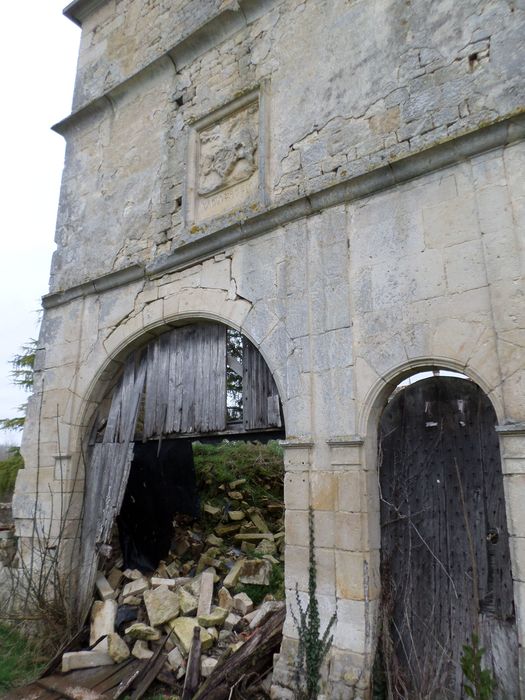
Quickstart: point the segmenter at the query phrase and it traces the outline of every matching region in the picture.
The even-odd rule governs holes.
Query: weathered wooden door
[[[394,396],[383,412],[380,425],[379,473],[381,504],[382,620],[382,643],[383,659],[393,699],[456,699],[465,697],[460,661],[463,645],[471,642],[473,633],[477,631],[486,650],[482,664],[493,672],[499,685],[494,698],[518,699],[517,644],[508,538],[498,438],[495,430],[496,416],[490,401],[474,382],[459,378],[433,377],[415,383]]]

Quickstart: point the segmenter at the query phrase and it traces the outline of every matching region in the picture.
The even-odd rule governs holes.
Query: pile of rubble
[[[62,671],[118,664],[130,658],[151,659],[162,643],[165,662],[156,679],[177,691],[182,691],[195,637],[199,638],[199,668],[200,682],[210,676],[221,658],[226,658],[241,648],[260,626],[284,606],[284,602],[275,599],[276,581],[282,585],[282,566],[284,546],[283,503],[265,502],[264,509],[249,505],[242,490],[245,479],[219,485],[220,494],[203,505],[203,518],[196,524],[187,516],[177,516],[170,553],[151,575],[136,570],[122,570],[118,561],[106,571],[99,573],[96,583],[97,600],[92,605],[89,650],[65,652],[62,657]]]

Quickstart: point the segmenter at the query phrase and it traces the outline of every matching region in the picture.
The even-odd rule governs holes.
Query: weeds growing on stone
[[[296,588],[297,615],[292,608],[292,616],[298,632],[298,648],[295,678],[297,700],[317,700],[320,691],[321,673],[322,665],[327,653],[331,646],[333,639],[331,632],[336,620],[336,613],[333,614],[328,623],[324,632],[321,637],[321,623],[316,591],[317,585],[317,568],[315,556],[314,521],[314,514],[313,509],[310,505],[309,514],[309,567],[308,590],[308,606],[304,608],[300,599],[297,584]]]

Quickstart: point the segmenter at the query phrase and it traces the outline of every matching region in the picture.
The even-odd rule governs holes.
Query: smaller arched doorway
[[[89,604],[99,557],[111,540],[115,521],[118,516],[125,567],[153,571],[170,545],[172,516],[177,512],[196,517],[199,513],[191,442],[196,439],[234,439],[265,440],[284,437],[282,410],[277,388],[268,366],[255,346],[240,333],[215,322],[200,322],[178,326],[166,331],[139,349],[130,352],[124,357],[122,370],[92,421],[88,450],[80,554],[78,612],[83,617]],[[149,523],[146,528],[137,527],[138,520]],[[126,535],[126,546],[122,541],[123,531]]]
[[[503,482],[494,407],[479,386],[465,377],[451,376],[430,376],[407,386],[401,384],[391,397],[380,418],[378,464],[381,507],[381,562],[382,594],[381,657],[391,697],[396,699],[443,698],[466,698],[461,661],[464,645],[473,643],[474,633],[485,650],[481,665],[489,670],[498,683],[493,698],[518,698],[518,650]]]

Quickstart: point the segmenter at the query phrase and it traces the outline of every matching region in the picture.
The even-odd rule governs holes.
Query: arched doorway
[[[143,347],[128,354],[113,389],[102,403],[93,421],[86,458],[87,465],[81,541],[78,612],[82,616],[88,608],[99,556],[110,542],[115,519],[119,516],[119,525],[128,531],[132,549],[148,544],[152,534],[129,531],[138,513],[135,495],[128,490],[135,487],[150,496],[150,512],[154,513],[157,529],[155,546],[145,552],[144,570],[153,569],[170,537],[161,535],[163,524],[171,521],[173,510],[195,516],[197,507],[191,445],[192,440],[205,437],[250,438],[284,437],[282,410],[275,382],[267,365],[257,349],[247,338],[219,323],[199,322],[171,328]],[[130,551],[126,555],[137,560],[137,552]],[[154,471],[155,478],[151,479],[147,471]]]
[[[518,698],[517,642],[508,538],[498,437],[495,430],[497,420],[492,404],[480,388],[467,378],[432,376],[398,388],[385,408],[380,419],[378,464],[381,506],[381,558],[382,592],[381,657],[391,697],[396,699],[443,698],[466,698],[461,661],[464,645],[471,645],[476,634],[485,650],[481,665],[489,670],[498,683],[493,698]]]

